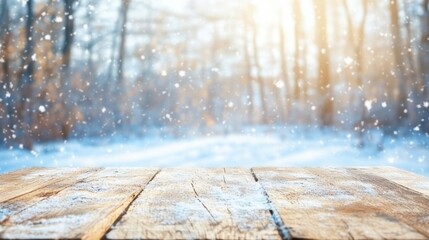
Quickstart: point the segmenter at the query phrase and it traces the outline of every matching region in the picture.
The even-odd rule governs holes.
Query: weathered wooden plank
[[[43,169],[44,168],[40,168],[35,167],[31,168],[24,168],[9,172],[1,174],[0,175],[0,182],[2,183],[6,183],[11,179],[18,179],[21,177],[31,173],[35,171]],[[1,185],[0,187],[2,187]]]
[[[278,211],[284,224],[288,228],[290,236],[294,238],[327,239],[369,239],[427,239],[429,235],[429,199],[425,196],[409,190],[378,176],[372,175],[352,169],[280,168],[255,168],[253,170],[258,180],[264,188]]]
[[[30,168],[24,169],[2,175],[0,175],[0,203],[7,201],[14,198],[36,190],[57,182],[62,181],[62,180],[73,176],[82,172],[82,169],[74,168]]]
[[[138,194],[142,191],[145,185],[154,177],[157,172],[155,169],[123,169],[119,168],[113,169],[101,169],[95,173],[80,180],[56,193],[54,191],[61,187],[60,182],[57,187],[50,185],[46,191],[54,190],[51,195],[22,210],[9,215],[7,219],[0,224],[0,238],[18,238],[22,239],[45,238],[52,238],[97,239],[101,238],[118,217],[119,217]],[[22,199],[30,201],[24,195]]]
[[[412,173],[407,171],[392,167],[368,167],[364,168],[359,168],[359,170],[385,178],[392,182],[394,182],[408,188],[421,193],[425,195],[429,196],[429,178]]]
[[[16,197],[7,201],[0,203],[0,225],[6,225],[5,223],[11,216],[31,207],[36,203],[51,196],[55,195],[65,189],[94,174],[101,169],[99,168],[88,168],[86,169],[82,169],[80,173],[76,173],[73,177],[64,178],[59,176],[60,181],[54,183],[50,185],[46,186]]]
[[[109,239],[241,239],[245,238],[252,239],[258,238],[271,239],[278,239],[279,235],[276,226],[270,213],[267,199],[260,186],[255,180],[248,169],[167,169],[160,172],[133,203],[125,215],[112,228],[106,236]]]

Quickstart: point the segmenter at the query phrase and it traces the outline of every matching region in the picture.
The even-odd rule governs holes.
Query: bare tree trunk
[[[65,5],[64,7],[65,15],[65,19],[64,24],[65,22],[64,35],[64,41],[62,49],[62,69],[64,70],[68,70],[70,65],[71,55],[71,49],[74,39],[74,10],[73,5],[75,1],[76,0],[64,0]]]
[[[362,53],[363,47],[365,40],[365,27],[367,15],[368,4],[367,0],[362,0],[363,15],[360,24],[357,29],[357,34],[355,34],[355,29],[353,25],[351,13],[347,4],[347,0],[343,0],[343,3],[347,17],[348,33],[349,40],[352,45],[353,53],[355,60],[355,64],[356,76],[353,85],[357,86],[360,91],[363,92],[363,63],[362,59],[363,57]],[[363,97],[361,92],[359,101],[363,101]]]
[[[220,91],[219,86],[220,85],[219,80],[218,73],[216,72],[210,71],[209,76],[208,93],[207,95],[208,99],[208,113],[211,120],[217,123],[222,121],[221,114],[219,114],[219,108],[218,99]],[[218,31],[216,26],[214,26],[214,31],[212,39],[213,39],[210,51],[210,63],[209,65],[213,66],[217,66],[217,59],[219,39],[218,36]]]
[[[322,126],[329,126],[333,124],[333,103],[331,98],[332,96],[330,85],[330,66],[327,33],[326,5],[328,1],[314,0],[315,10],[316,15],[315,19],[316,33],[316,41],[318,48],[318,75],[319,91],[321,106],[319,113],[320,118]]]
[[[300,66],[300,75],[302,82],[302,87],[300,95],[301,99],[301,100],[305,105],[308,104],[309,96],[308,97],[308,92],[310,88],[310,81],[307,70],[308,66],[307,60],[308,54],[308,42],[307,38],[306,31],[303,26],[305,25],[304,18],[301,18],[301,38],[300,38],[302,51],[300,55],[302,62]],[[310,115],[307,113],[303,113],[302,116],[303,121],[306,123],[310,122]]]
[[[91,11],[87,11],[86,16],[86,20],[88,27],[89,38],[90,38],[86,46],[86,49],[88,53],[87,55],[86,64],[86,70],[88,75],[89,75],[91,82],[92,82],[94,76],[93,71],[95,70],[94,66],[93,57],[93,52],[94,52],[93,48],[97,41],[94,40],[92,31],[94,30],[93,27],[94,16]]]
[[[23,70],[22,75],[19,82],[19,89],[21,90],[20,107],[18,112],[20,129],[17,131],[18,139],[23,148],[30,150],[33,148],[32,136],[31,132],[32,124],[32,89],[34,69],[34,62],[33,58],[34,50],[33,24],[34,20],[33,5],[33,0],[28,0],[26,4],[27,12],[27,16],[25,26],[25,37],[26,41],[25,48],[23,54],[23,61],[21,67]]]
[[[300,98],[300,94],[301,90],[300,88],[301,78],[300,70],[301,72],[299,61],[300,63],[300,50],[301,28],[301,11],[300,2],[299,0],[295,0],[293,1],[294,17],[295,45],[294,68],[294,76],[295,80],[294,87],[294,98],[296,102],[298,102]]]
[[[248,37],[248,27],[246,23],[245,25],[245,30],[243,39],[244,45],[243,43],[244,50],[243,48],[244,53],[245,67],[245,79],[247,90],[248,95],[248,99],[246,103],[247,104],[247,108],[248,120],[251,125],[253,123],[254,109],[254,100],[252,84],[251,65],[249,49],[247,35]]]
[[[303,82],[302,87],[301,96],[302,102],[307,103],[308,99],[309,81],[307,74],[307,56],[308,50],[306,41],[304,40],[303,43],[302,55],[302,60],[303,62],[300,71],[300,75],[302,79]],[[305,39],[304,35],[303,38],[303,39]]]
[[[366,113],[364,103],[365,99],[364,94],[364,89],[365,89],[363,80],[364,76],[363,65],[363,48],[365,41],[365,26],[367,17],[368,7],[368,0],[361,0],[362,6],[363,16],[357,29],[357,33],[355,35],[355,29],[353,25],[352,19],[352,15],[348,6],[347,0],[342,0],[343,4],[346,14],[348,29],[348,34],[349,40],[352,45],[353,53],[355,60],[355,78],[351,86],[355,86],[358,92],[357,96],[359,104],[358,106],[360,114],[358,122],[354,125],[358,125],[362,130],[358,132],[359,136],[359,147],[364,147],[364,140],[363,131],[365,127],[369,124],[368,118],[366,121]]]
[[[70,81],[71,81],[70,65],[71,61],[72,46],[74,39],[74,10],[73,5],[76,0],[64,0],[64,40],[61,52],[62,55],[61,64],[60,89],[62,97],[61,103],[63,108],[63,116],[61,120],[61,131],[63,139],[68,139],[71,133],[73,125],[73,113],[71,113],[72,110],[70,106],[71,85]]]
[[[122,3],[120,11],[121,27],[120,34],[118,58],[117,63],[118,65],[116,74],[114,94],[118,97],[114,103],[115,107],[115,112],[114,110],[116,126],[121,127],[124,125],[123,120],[123,111],[126,109],[120,109],[127,105],[125,99],[126,98],[125,94],[124,75],[124,70],[125,54],[126,48],[125,50],[127,34],[127,29],[126,25],[127,25],[128,12],[130,0],[122,0]]]
[[[121,29],[120,40],[118,58],[118,65],[116,81],[118,82],[118,88],[121,88],[123,83],[123,78],[124,74],[123,69],[125,57],[125,46],[127,34],[127,29],[126,25],[127,23],[129,4],[130,6],[130,0],[122,0],[122,5],[120,15],[121,13]]]
[[[354,84],[362,89],[363,79],[363,68],[362,53],[363,47],[365,40],[365,27],[367,16],[368,4],[368,0],[362,0],[363,15],[359,25],[357,29],[357,34],[355,34],[355,29],[353,25],[351,13],[347,4],[347,0],[343,0],[343,3],[346,14],[347,20],[348,30],[348,34],[349,40],[352,45],[353,52],[356,63],[355,62],[357,76]]]
[[[423,96],[423,98],[427,100],[429,97],[429,61],[429,0],[424,0],[422,7],[424,11],[421,17],[420,22],[421,30],[420,47],[419,45],[420,53],[419,55],[420,59],[420,68],[422,75]]]
[[[116,22],[115,27],[113,31],[112,38],[111,43],[112,41],[112,44],[110,48],[110,62],[108,71],[107,75],[106,84],[108,84],[108,86],[113,86],[112,88],[108,88],[109,91],[114,92],[112,91],[116,88],[116,84],[111,84],[112,82],[116,82],[117,79],[113,79],[118,76],[114,76],[115,67],[116,59],[116,51],[118,43],[118,38],[116,34],[118,33],[120,28],[121,22],[121,17],[119,16]]]
[[[284,25],[282,24],[283,10],[282,6],[279,6],[278,21],[279,46],[280,55],[281,73],[281,81],[282,79],[284,85],[283,90],[284,88],[285,102],[285,107],[284,112],[286,112],[285,115],[290,115],[291,113],[291,101],[290,96],[292,95],[290,90],[289,87],[287,62],[286,53],[286,45],[285,38]],[[287,118],[286,116],[284,117]]]
[[[355,46],[356,62],[357,68],[358,80],[357,85],[363,87],[363,73],[364,75],[363,68],[363,54],[362,54],[365,41],[365,27],[367,18],[368,6],[368,1],[366,0],[362,0],[363,14],[363,16],[360,24],[358,28],[358,33]]]
[[[284,99],[282,96],[282,93],[280,88],[276,87],[275,81],[268,86],[274,96],[276,115],[276,122],[279,123],[285,123],[286,119],[285,114],[286,110],[285,106]],[[278,17],[277,26],[279,37],[279,42],[278,44],[280,48],[282,51],[281,47],[284,46],[282,43],[284,35],[283,31],[282,14],[279,10]],[[270,51],[270,57],[273,64],[277,61],[276,60],[273,51]],[[283,74],[281,70],[281,78],[283,78]],[[280,80],[284,83],[284,78]],[[276,28],[271,31],[276,31]],[[281,53],[279,54],[284,56],[285,55]],[[275,47],[273,43],[273,48]],[[281,9],[281,7],[278,8]]]
[[[420,90],[422,87],[420,79],[418,76],[418,67],[416,63],[417,59],[415,57],[415,51],[413,43],[414,35],[412,28],[413,23],[412,20],[413,10],[410,9],[414,7],[414,5],[406,1],[403,1],[404,7],[404,11],[406,15],[405,19],[406,21],[404,26],[405,30],[404,43],[405,53],[404,60],[406,63],[406,71],[404,75],[410,80],[406,82],[409,92],[409,98],[416,102],[416,103],[420,103],[422,99]],[[411,126],[415,126],[419,125],[421,119],[418,115],[418,111],[417,104],[409,104],[408,107],[408,121]]]
[[[397,97],[398,102],[396,110],[398,124],[402,123],[408,117],[407,96],[407,89],[405,73],[405,68],[402,56],[403,54],[403,49],[401,31],[400,26],[398,2],[397,0],[391,0],[389,5],[391,25],[391,29],[393,45],[394,60],[395,62],[394,67],[394,71],[397,83],[397,91],[398,95]]]
[[[10,18],[8,0],[2,0],[0,7],[0,38],[2,42],[0,49],[0,59],[2,59],[2,69],[3,77],[1,80],[0,96],[5,96],[9,91],[9,94],[13,93],[14,89],[11,84],[11,80],[9,70],[10,66],[9,53],[9,48],[11,40],[11,33],[9,29],[10,25]],[[3,129],[0,133],[0,138],[6,140],[2,143],[8,145],[12,140],[13,129],[13,125],[15,117],[13,110],[13,102],[11,97],[6,97],[2,103],[0,103],[2,113],[2,117],[0,127]]]
[[[428,102],[429,100],[429,41],[429,0],[424,0],[422,6],[424,11],[421,17],[420,21],[420,25],[421,37],[419,43],[419,51],[420,49],[419,56],[420,70],[422,75],[421,78],[421,87],[422,85],[421,93],[423,101]],[[429,121],[426,120],[422,127],[422,130],[429,134]],[[428,119],[429,117],[429,111],[421,111],[420,114],[421,118]]]
[[[282,96],[282,89],[278,87],[277,83],[278,79],[272,79],[269,83],[267,87],[268,90],[270,91],[274,98],[274,104],[275,102],[273,109],[275,112],[275,117],[274,119],[270,119],[270,123],[283,124],[285,123],[286,117],[285,119],[285,114],[284,99]],[[270,52],[269,57],[271,62],[270,65],[275,65],[275,64],[277,60],[275,55],[273,51],[268,51]],[[278,45],[273,40],[271,47],[274,48]],[[279,20],[278,25],[282,25],[282,24]],[[277,29],[272,29],[273,33]]]
[[[261,122],[264,124],[268,123],[267,118],[267,114],[268,114],[266,105],[265,88],[263,79],[261,73],[261,67],[259,61],[259,51],[257,43],[257,36],[258,36],[256,23],[253,18],[251,22],[252,34],[252,39],[253,51],[254,63],[256,68],[257,74],[257,80],[259,87],[259,93],[261,104],[262,111]]]

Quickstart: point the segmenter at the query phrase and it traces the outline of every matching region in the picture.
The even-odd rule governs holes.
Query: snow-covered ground
[[[224,135],[198,136],[190,136],[178,138],[162,136],[158,134],[148,134],[142,138],[131,138],[115,137],[109,140],[91,139],[84,139],[36,145],[34,151],[30,152],[18,149],[0,150],[0,172],[6,172],[25,167],[36,166],[48,167],[67,166],[81,167],[106,166],[129,167],[234,167],[273,166],[287,167],[292,166],[393,166],[429,176],[429,154],[427,137],[386,137],[384,141],[384,150],[377,151],[375,140],[362,149],[356,147],[356,137],[346,132],[339,132],[325,131],[313,129],[299,130],[292,128],[282,131],[270,129],[250,129],[243,131]]]

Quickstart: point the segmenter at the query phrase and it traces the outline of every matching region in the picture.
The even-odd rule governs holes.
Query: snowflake
[[[40,111],[38,112],[44,113],[46,110],[45,106],[41,105],[40,105],[38,109]]]
[[[278,80],[275,84],[276,87],[280,89],[284,87],[285,86],[284,82],[279,80],[279,82]]]
[[[186,76],[186,71],[182,70],[179,71],[179,76],[182,77]]]
[[[53,20],[57,23],[59,23],[63,21],[62,17],[58,16]]]
[[[364,104],[368,111],[370,111],[372,108],[372,101],[370,100],[366,100]]]

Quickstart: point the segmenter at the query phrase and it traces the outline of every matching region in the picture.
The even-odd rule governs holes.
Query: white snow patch
[[[273,131],[257,127],[250,127],[237,134],[225,135],[203,134],[199,136],[176,138],[169,136],[161,136],[155,132],[147,133],[144,138],[133,138],[127,139],[116,137],[109,140],[104,139],[83,139],[45,144],[35,144],[34,155],[26,151],[18,149],[0,149],[0,173],[26,167],[84,167],[107,166],[116,167],[120,166],[139,167],[176,167],[180,166],[195,167],[255,167],[259,166],[286,167],[320,167],[333,166],[337,167],[354,166],[383,166],[387,165],[397,167],[420,174],[429,175],[429,161],[423,161],[429,158],[429,153],[425,144],[427,140],[424,136],[406,137],[384,137],[384,148],[382,152],[377,152],[375,147],[368,146],[362,150],[355,146],[356,136],[343,132],[337,133],[325,132],[315,129],[289,129]],[[165,114],[165,118],[173,121],[173,116]]]

